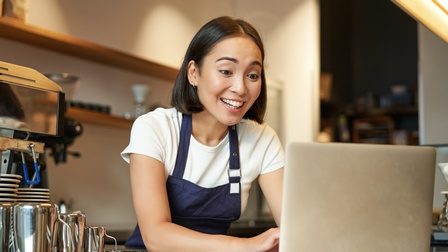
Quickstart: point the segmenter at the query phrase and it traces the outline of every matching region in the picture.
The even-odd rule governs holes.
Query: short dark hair
[[[25,118],[25,114],[22,107],[21,103],[12,89],[8,84],[4,82],[0,82],[0,116],[3,117],[9,117],[14,118],[18,120],[24,120]]]
[[[187,50],[182,64],[174,84],[171,95],[171,105],[182,113],[187,114],[197,113],[204,110],[203,106],[200,101],[195,88],[188,81],[187,75],[188,63],[192,60],[201,68],[204,59],[210,52],[217,43],[224,39],[229,37],[245,35],[252,39],[261,51],[262,61],[264,61],[264,47],[260,36],[256,29],[249,23],[241,19],[235,19],[228,16],[223,16],[214,19],[205,24],[197,33],[193,38]],[[262,65],[261,80],[261,90],[259,96],[251,107],[242,118],[254,120],[259,123],[263,123],[267,104],[267,91],[264,67]]]

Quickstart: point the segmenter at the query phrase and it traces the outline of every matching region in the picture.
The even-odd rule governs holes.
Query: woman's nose
[[[247,91],[247,87],[245,82],[244,77],[238,77],[237,79],[236,77],[230,89],[232,91],[240,95],[242,95],[246,93]]]

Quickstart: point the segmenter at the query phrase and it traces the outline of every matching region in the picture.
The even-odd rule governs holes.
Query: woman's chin
[[[241,121],[242,117],[230,117],[232,118],[227,118],[222,121],[221,122],[226,125],[228,126],[232,126],[235,125]]]

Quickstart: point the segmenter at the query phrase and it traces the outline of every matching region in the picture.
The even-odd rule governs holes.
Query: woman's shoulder
[[[177,120],[181,119],[181,113],[180,113],[174,108],[161,108],[161,107],[138,117],[135,121],[149,122],[154,123],[159,123],[168,121]]]
[[[144,126],[145,127],[149,126],[153,128],[167,129],[169,127],[175,127],[179,126],[182,118],[182,114],[178,112],[175,108],[159,108],[140,116],[136,119],[134,123],[134,127]]]
[[[248,119],[242,119],[238,124],[237,126],[239,131],[246,133],[244,134],[248,134],[267,135],[265,134],[272,135],[276,135],[276,133],[266,122],[262,123],[261,124],[255,121]]]

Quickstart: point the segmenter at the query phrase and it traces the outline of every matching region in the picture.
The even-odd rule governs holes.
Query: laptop
[[[339,143],[295,143],[286,145],[286,160],[284,178],[280,243],[280,252],[310,251],[317,252],[418,252],[429,251],[431,235],[435,165],[436,152],[433,147]]]

